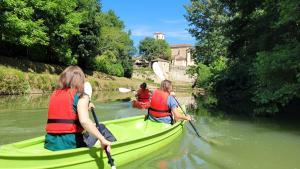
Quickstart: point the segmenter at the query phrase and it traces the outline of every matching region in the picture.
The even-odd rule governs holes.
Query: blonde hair
[[[69,88],[77,90],[80,94],[80,96],[82,96],[84,91],[84,88],[85,76],[82,70],[79,66],[70,66],[66,68],[60,75],[56,89],[65,89]]]
[[[170,92],[172,89],[172,82],[168,80],[163,80],[161,83],[160,90],[167,92]]]

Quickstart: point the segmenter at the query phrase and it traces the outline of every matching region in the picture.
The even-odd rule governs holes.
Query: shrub
[[[120,76],[124,76],[124,70],[121,64],[122,63],[118,63],[115,55],[111,52],[105,52],[105,53],[101,55],[96,57],[94,63],[94,68],[99,71],[112,75],[122,77]]]
[[[25,94],[30,92],[30,86],[28,80],[25,75],[25,74],[20,71],[7,71],[7,69],[0,69],[0,94]]]

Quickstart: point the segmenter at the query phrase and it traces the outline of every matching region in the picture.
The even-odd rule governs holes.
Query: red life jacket
[[[141,102],[145,102],[143,103],[147,102],[150,102],[150,91],[147,89],[142,90],[144,89],[140,89],[138,92],[138,101]]]
[[[167,102],[169,94],[169,93],[159,90],[155,90],[152,97],[151,102],[150,109],[149,107],[148,111],[151,116],[159,118],[162,117],[172,116],[171,111],[168,106]]]
[[[80,124],[78,114],[74,111],[73,106],[74,98],[77,92],[76,90],[70,89],[63,89],[61,90],[55,90],[51,96],[50,98],[48,110],[48,119],[47,123],[46,128],[47,133],[61,134],[66,133],[79,133],[83,131],[83,129],[81,125]]]

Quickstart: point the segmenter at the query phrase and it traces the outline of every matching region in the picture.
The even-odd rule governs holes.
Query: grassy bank
[[[45,93],[53,91],[56,85],[57,80],[60,72],[65,68],[60,66],[40,63],[17,59],[0,56],[1,61],[0,66],[0,95],[22,94],[35,93]],[[129,78],[111,76],[100,72],[89,72],[87,78],[91,83],[94,90],[115,90],[120,87],[137,88],[141,82],[140,80],[128,79]]]
[[[19,59],[0,56],[0,95],[28,94],[31,93],[45,93],[50,92],[54,90],[58,79],[59,74],[63,71],[65,67],[61,66],[28,61]],[[146,82],[151,90],[159,86],[159,80],[156,84],[153,79],[157,78],[156,76],[150,68],[146,68],[144,69],[134,70],[139,76],[134,77],[130,79],[122,77],[117,77],[94,71],[95,72],[87,72],[87,77],[88,81],[93,85],[93,90],[98,91],[108,91],[117,90],[117,88],[122,87],[137,89],[142,82]],[[173,82],[175,91],[179,91],[183,90],[186,91],[191,90],[191,84],[185,83]]]

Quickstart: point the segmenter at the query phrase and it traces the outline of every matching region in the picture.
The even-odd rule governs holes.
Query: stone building
[[[152,67],[153,62],[158,62],[159,67],[161,68],[163,73],[166,78],[172,81],[176,81],[178,83],[193,83],[194,79],[187,75],[186,72],[188,66],[194,65],[194,61],[191,57],[191,49],[194,47],[190,44],[173,44],[175,45],[170,45],[171,51],[171,61],[169,61],[162,59],[158,58],[148,62],[142,59],[141,57],[135,58],[135,65],[139,67],[149,65],[150,69]],[[141,74],[135,73],[134,72],[133,77],[137,78],[146,79],[150,79],[158,83],[161,81],[152,71],[152,74]],[[165,38],[164,34],[160,32],[156,32],[155,34],[154,32],[154,37],[156,40],[161,39],[159,40],[164,40]]]
[[[173,66],[186,67],[192,65],[194,65],[194,62],[192,58],[191,57],[191,53],[192,45],[190,44],[177,44],[173,45],[170,45],[171,51],[171,63]]]
[[[154,39],[159,40],[164,40],[165,38],[164,34],[160,32],[155,32],[154,35]]]

